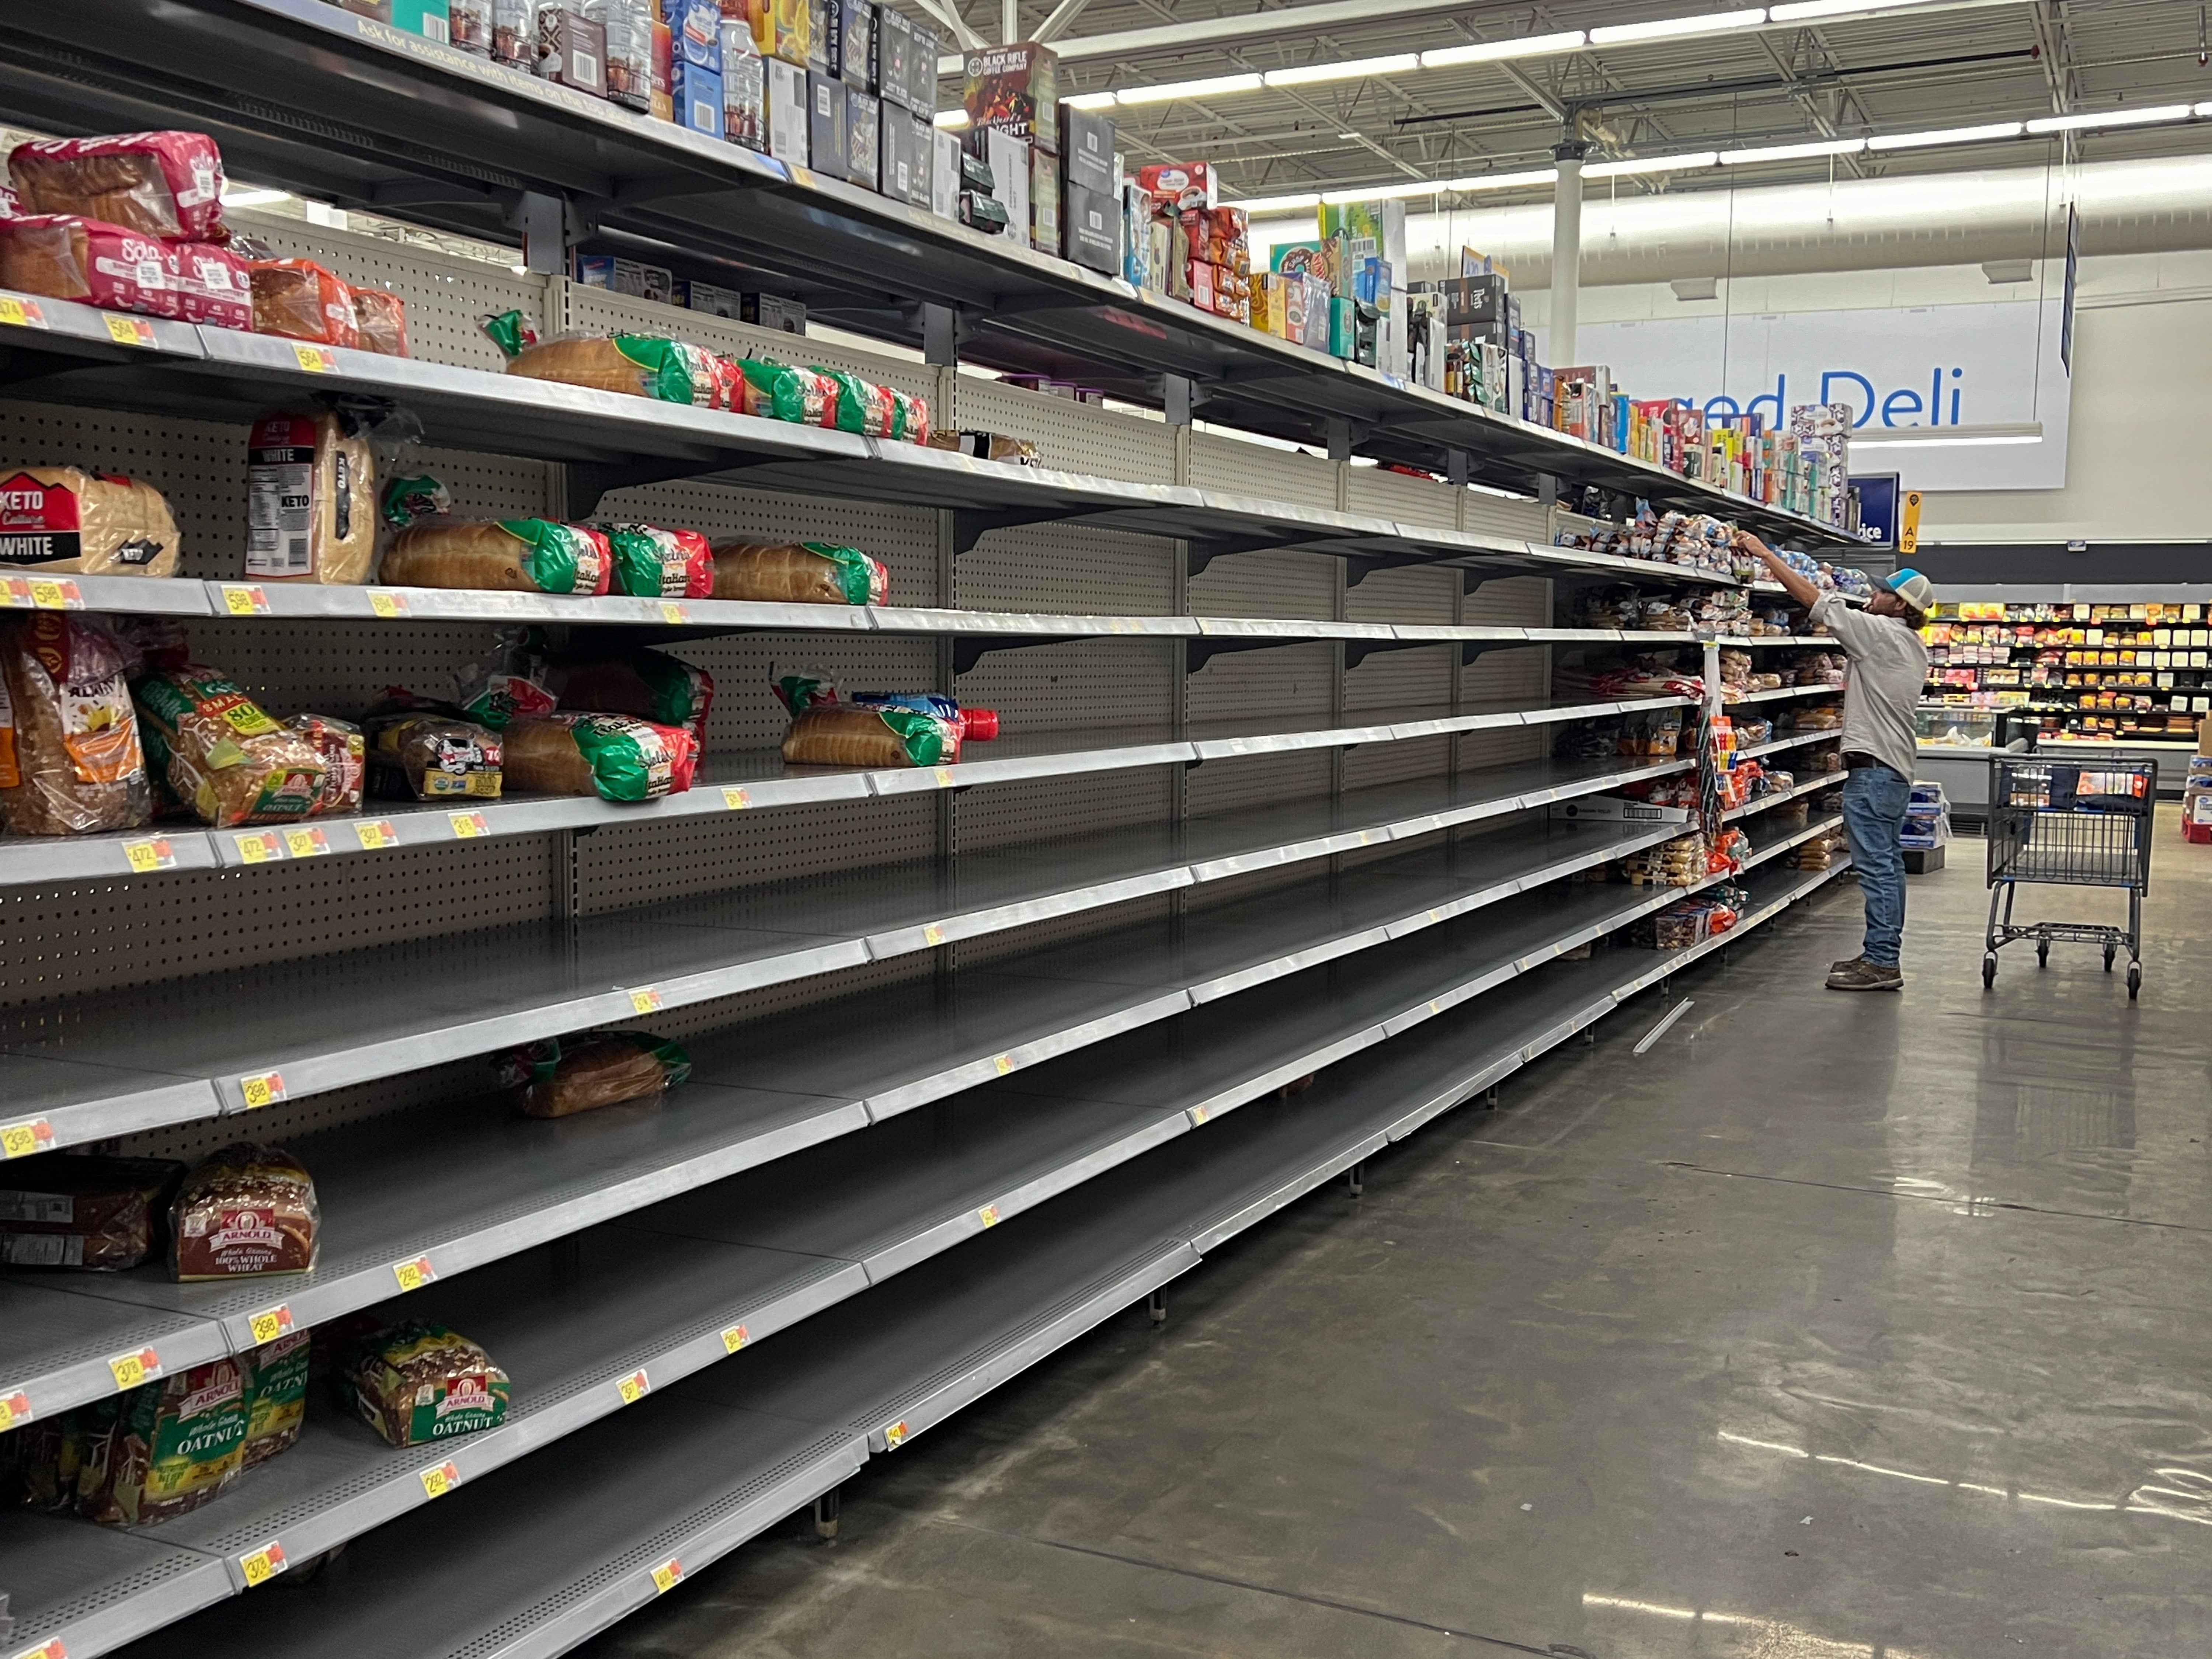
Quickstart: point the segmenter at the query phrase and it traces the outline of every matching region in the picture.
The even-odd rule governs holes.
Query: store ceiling
[[[1219,165],[1225,195],[1247,198],[1542,168],[1572,121],[1592,143],[1591,159],[1919,131],[1978,123],[2212,99],[2212,70],[2199,64],[2204,13],[2189,0],[1936,0],[1936,4],[1869,16],[1583,49],[1569,55],[1458,66],[1112,109],[1129,162],[1207,159]],[[1071,0],[1080,14],[1062,27],[1062,94],[1431,50],[1458,44],[1674,17],[1705,9],[1680,0],[1546,0],[1546,3],[1419,10],[1379,0],[1350,20],[1301,24],[1301,2],[1262,9],[1283,20],[1267,33],[1142,45],[1083,56],[1081,40],[1251,14],[1252,8],[1197,0]],[[1810,159],[1606,181],[1620,193],[1827,179],[1950,170],[2031,161],[2169,155],[2212,149],[2212,120],[1899,153]],[[988,0],[969,0],[963,18],[985,40],[999,38],[1003,18]],[[1018,22],[1030,33],[1067,5],[1024,0]],[[1482,193],[1485,205],[1549,197],[1549,185]]]

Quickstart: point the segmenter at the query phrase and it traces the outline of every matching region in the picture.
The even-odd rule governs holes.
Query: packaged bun
[[[174,319],[182,314],[181,276],[177,252],[158,240],[120,226],[71,216],[46,216],[0,220],[0,286],[105,308]]]
[[[401,530],[392,538],[381,567],[381,580],[389,585],[593,595],[608,592],[613,558],[605,537],[592,529],[537,519],[491,522],[428,521]]]
[[[380,798],[442,800],[454,799],[499,799],[503,786],[503,744],[501,734],[482,726],[434,713],[422,712],[370,719],[366,739],[369,792]]]
[[[903,708],[829,703],[802,709],[792,718],[781,745],[782,757],[791,763],[872,768],[926,767],[957,761],[959,741],[957,726],[938,715]]]
[[[483,331],[507,355],[507,374],[619,393],[711,408],[736,409],[742,399],[742,385],[735,368],[702,347],[661,337],[628,335],[574,337],[540,342],[516,311],[483,319]]]
[[[0,1177],[0,1266],[118,1272],[135,1267],[161,1250],[167,1205],[184,1167],[170,1161],[60,1153],[8,1164]]]
[[[691,1068],[687,1052],[677,1044],[642,1032],[602,1032],[564,1039],[546,1039],[500,1056],[495,1062],[501,1085],[514,1091],[519,1109],[533,1117],[558,1118],[611,1105],[659,1097],[670,1086],[687,1080]]]
[[[0,820],[11,833],[31,835],[79,834],[135,827],[149,821],[151,795],[136,717],[125,676],[125,657],[116,640],[101,627],[66,612],[37,611],[25,617],[0,619]]]
[[[882,605],[888,601],[888,574],[881,562],[855,549],[823,543],[767,544],[731,540],[715,544],[713,550],[714,573],[713,597],[724,599],[836,605]]]
[[[211,137],[198,131],[168,131],[25,143],[9,155],[9,179],[26,214],[73,214],[106,221],[153,237],[213,242],[227,241],[229,234],[221,215],[224,178],[220,152]]]
[[[301,736],[281,726],[221,672],[204,665],[188,664],[149,672],[131,689],[170,790],[204,821],[217,827],[297,821],[313,811],[325,787],[325,765],[320,752]]]
[[[292,715],[286,725],[321,755],[325,766],[324,781],[313,810],[313,816],[326,816],[357,811],[362,799],[366,769],[364,735],[360,726],[335,717],[312,714]]]
[[[613,559],[611,586],[613,592],[631,596],[654,598],[706,598],[713,593],[715,583],[714,562],[708,539],[698,531],[666,529],[639,524],[606,524],[597,526],[608,538]]]
[[[442,1326],[410,1323],[364,1340],[345,1362],[343,1389],[359,1416],[394,1447],[423,1444],[497,1426],[505,1418],[511,1392],[507,1376],[480,1346]]]
[[[210,1155],[186,1175],[171,1206],[169,1231],[172,1274],[179,1283],[307,1272],[315,1265],[320,1212],[312,1176],[290,1154],[277,1147],[238,1142]]]
[[[401,296],[386,290],[354,287],[349,289],[357,336],[357,349],[384,355],[404,357],[409,356],[405,304]]]
[[[354,347],[359,343],[350,287],[335,274],[312,261],[298,258],[248,260],[255,331],[337,347]]]
[[[249,439],[249,503],[246,575],[255,581],[295,580],[322,584],[363,584],[371,577],[376,543],[376,465],[365,429],[343,411],[267,413],[254,423]]]
[[[707,671],[661,652],[642,649],[618,656],[556,663],[550,678],[561,704],[567,708],[625,714],[663,726],[679,726],[691,732],[696,750],[704,752],[708,716],[714,693],[714,681]]]
[[[689,788],[694,768],[693,738],[688,730],[615,714],[560,713],[514,720],[502,734],[503,774],[507,787],[521,792],[568,795],[596,795],[611,801],[635,802],[653,799]]]
[[[246,261],[223,246],[202,242],[178,242],[169,245],[177,258],[180,317],[183,321],[244,331],[253,328],[251,274]]]
[[[68,465],[20,468],[0,480],[0,566],[24,568],[39,574],[173,575],[180,556],[179,536],[167,501],[154,487],[125,477],[92,473]]]

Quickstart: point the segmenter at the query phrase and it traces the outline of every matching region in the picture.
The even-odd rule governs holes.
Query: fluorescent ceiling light
[[[950,109],[937,112],[933,118],[933,125],[939,130],[957,130],[967,127],[969,124],[969,118],[963,109]]]
[[[1117,90],[1117,102],[1125,106],[1188,99],[1198,99],[1217,94],[1261,90],[1264,84],[1263,76],[1256,72],[1203,78],[1187,82],[1144,86],[1132,86]]]
[[[222,196],[222,205],[228,207],[251,207],[270,204],[289,199],[290,193],[281,189],[249,187],[226,190]]]
[[[1070,106],[1082,110],[1111,107],[1118,102],[1117,94],[1110,90],[1079,94],[1063,98],[1059,101]]]
[[[1433,181],[1411,181],[1407,183],[1326,191],[1322,193],[1322,202],[1330,204],[1371,200],[1394,199],[1441,193],[1447,186]]]
[[[1267,71],[1263,77],[1267,87],[1293,86],[1409,72],[1420,67],[1421,58],[1417,53],[1404,53],[1364,59],[1312,64],[1291,69]]]
[[[2021,121],[2007,121],[1972,126],[1869,138],[1868,149],[1877,152],[1914,148],[1954,144],[2021,137],[2027,129]]]
[[[2105,112],[2040,118],[2026,122],[2027,132],[2037,135],[2109,126],[2134,125],[2189,119],[2195,112],[2192,106],[2183,104],[2127,110],[2117,109]]]
[[[1320,204],[1322,198],[1318,192],[1231,201],[1224,204],[1243,210],[1249,216],[1261,216],[1277,213],[1286,213],[1315,208]]]
[[[2197,104],[2194,109],[2195,115],[2199,118],[2212,116],[2212,100]]]
[[[1768,20],[1764,8],[1750,9],[1596,27],[1589,33],[1593,46],[1682,37],[1756,27]]]
[[[1927,3],[1929,0],[1794,0],[1770,8],[1770,20],[1777,24],[1886,10]]]
[[[1600,178],[1660,172],[1686,171],[1714,166],[1719,159],[1717,153],[1711,150],[1658,156],[1618,159],[1588,164],[1583,169],[1583,178]]]
[[[1557,169],[1549,167],[1523,172],[1474,175],[1444,181],[1437,187],[1443,191],[1467,192],[1498,189],[1528,187],[1554,185],[1558,179]]]
[[[1583,31],[1578,30],[1462,45],[1425,52],[1419,55],[1423,68],[1432,69],[1559,53],[1582,48],[1587,38]]]
[[[1742,149],[1719,153],[1719,163],[1727,166],[1763,163],[1862,153],[1867,146],[1864,138],[1848,138]]]

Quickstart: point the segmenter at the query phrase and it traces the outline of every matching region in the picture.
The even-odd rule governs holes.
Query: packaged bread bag
[[[72,216],[39,216],[0,220],[0,287],[117,310],[175,319],[183,313],[182,276],[178,253],[161,240],[119,226]]]
[[[559,1118],[611,1105],[659,1097],[667,1088],[687,1080],[691,1069],[688,1053],[678,1045],[645,1032],[596,1032],[576,1037],[543,1040],[501,1055],[495,1064],[501,1085],[513,1092],[520,1110],[538,1118]]]
[[[177,257],[180,319],[185,322],[250,332],[253,327],[252,276],[246,261],[227,246],[207,242],[173,242],[169,245]]]
[[[441,1325],[411,1322],[362,1340],[345,1365],[341,1388],[360,1417],[393,1446],[419,1445],[495,1427],[505,1419],[511,1395],[508,1376],[480,1346]]]
[[[691,734],[687,730],[616,714],[562,712],[514,720],[502,733],[503,775],[507,787],[527,793],[597,796],[611,801],[641,802],[688,790],[696,764]]]
[[[348,409],[325,409],[311,411],[276,411],[258,418],[249,436],[248,526],[245,574],[252,580],[345,584],[366,583],[372,574],[377,541],[377,465],[365,419]]]
[[[132,691],[172,792],[208,823],[222,829],[245,823],[293,822],[310,815],[323,794],[326,769],[321,752],[299,734],[279,725],[218,670],[190,663],[153,670],[135,682]]]
[[[714,545],[714,598],[756,601],[863,605],[888,602],[888,574],[881,562],[856,549],[825,543],[776,544],[726,541]]]
[[[242,1470],[249,1423],[244,1369],[238,1359],[225,1357],[147,1383],[125,1394],[104,1444],[88,1447],[79,1476],[79,1511],[104,1524],[149,1525],[196,1510],[220,1495]]]
[[[708,539],[699,531],[665,529],[641,524],[610,523],[597,526],[608,538],[612,557],[611,591],[629,596],[672,599],[710,597],[716,586],[716,565]]]
[[[286,724],[322,757],[325,765],[324,782],[311,812],[313,816],[327,816],[357,811],[363,796],[366,768],[364,733],[359,725],[331,716],[311,714],[292,715]]]
[[[351,288],[341,277],[315,262],[301,258],[249,259],[246,263],[252,287],[254,331],[336,347],[352,348],[359,343]]]
[[[398,531],[389,544],[381,568],[381,580],[393,586],[593,595],[609,592],[613,560],[606,537],[592,528],[534,519],[478,522],[430,520]]]
[[[403,357],[409,356],[405,305],[402,297],[389,291],[356,286],[349,288],[358,349],[382,355]]]
[[[659,725],[683,727],[692,734],[696,750],[703,754],[714,683],[707,671],[661,652],[641,648],[622,655],[555,661],[549,678],[562,708],[627,714]]]
[[[180,556],[180,538],[169,507],[159,489],[129,478],[67,466],[21,467],[0,479],[0,565],[44,575],[174,575]]]
[[[310,1372],[312,1332],[302,1329],[286,1333],[240,1357],[246,1380],[248,1424],[241,1464],[248,1469],[285,1450],[297,1441],[303,1422]]]
[[[502,792],[504,757],[501,734],[477,723],[435,712],[422,710],[392,714],[372,714],[365,725],[369,793],[380,798],[433,800],[499,799]]]
[[[185,1176],[171,1206],[169,1237],[173,1278],[182,1282],[307,1272],[314,1266],[319,1243],[319,1208],[313,1178],[299,1162],[281,1148],[242,1141],[211,1154]]]
[[[219,149],[209,134],[184,131],[167,131],[24,143],[8,156],[9,179],[25,213],[76,215],[112,222],[150,237],[220,243],[230,235],[221,214],[224,176]]]
[[[58,1153],[7,1164],[0,1173],[0,1266],[113,1272],[134,1267],[161,1250],[167,1206],[184,1168],[173,1161]]]
[[[507,356],[507,374],[702,407],[735,410],[741,404],[741,383],[734,368],[705,348],[662,337],[624,334],[566,337],[541,342],[516,311],[483,319],[483,330]]]
[[[66,612],[40,611],[24,617],[0,619],[0,821],[12,833],[31,835],[79,834],[135,827],[149,822],[152,798],[135,712],[125,678],[125,657],[117,641],[101,627]]]

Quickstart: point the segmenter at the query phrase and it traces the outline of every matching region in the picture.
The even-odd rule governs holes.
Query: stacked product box
[[[2185,781],[2181,812],[2184,838],[2191,842],[2212,843],[2212,755],[2200,754],[2191,760]],[[2207,723],[2203,730],[2212,733],[2212,723]],[[2203,746],[2212,749],[2212,742]]]
[[[971,135],[993,134],[983,152],[991,167],[1000,204],[1007,210],[1009,239],[1056,253],[1061,251],[1060,113],[1056,55],[1041,43],[1030,41],[976,48],[967,54],[962,97]]]
[[[1122,209],[1119,198],[1120,173],[1115,126],[1106,117],[1064,104],[1060,106],[1060,136],[1061,253],[1073,263],[1109,275],[1123,275]]]

